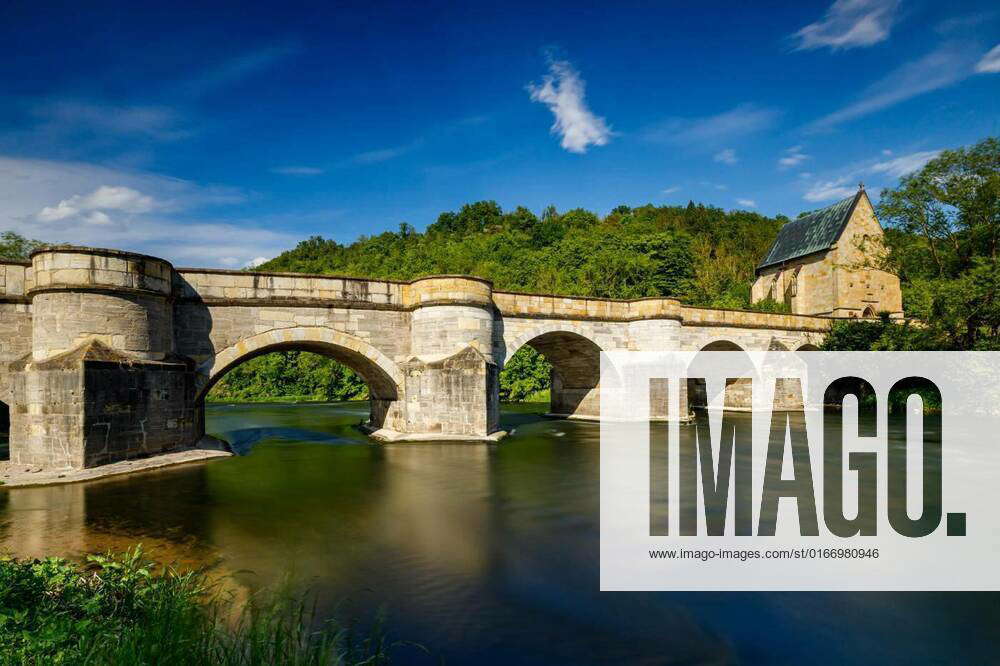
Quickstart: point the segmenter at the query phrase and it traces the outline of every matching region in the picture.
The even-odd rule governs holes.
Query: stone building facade
[[[204,398],[211,386],[231,368],[258,355],[281,350],[307,350],[337,359],[356,371],[368,384],[371,396],[368,428],[378,440],[490,440],[499,437],[498,374],[503,365],[525,344],[536,348],[554,365],[551,412],[574,419],[600,416],[600,352],[614,350],[795,350],[816,348],[833,321],[829,317],[688,307],[669,297],[626,301],[498,292],[486,280],[465,276],[432,276],[408,282],[329,276],[176,268],[161,259],[117,250],[56,246],[34,251],[30,262],[0,262],[0,399],[10,410],[10,462],[37,468],[79,468],[159,453],[196,443],[204,435]]]
[[[874,317],[880,313],[887,313],[895,319],[903,316],[901,292],[899,278],[874,266],[884,249],[882,244],[883,230],[875,215],[871,202],[862,186],[856,195],[787,223],[780,231],[772,248],[756,270],[757,277],[752,289],[752,303],[769,299],[787,304],[793,313],[837,317]]]

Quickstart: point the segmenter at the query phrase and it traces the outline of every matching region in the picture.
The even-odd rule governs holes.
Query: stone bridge
[[[328,276],[178,268],[159,258],[108,249],[56,246],[34,251],[29,262],[0,262],[0,395],[9,408],[11,462],[45,468],[82,468],[195,444],[204,434],[204,395],[228,369],[258,355],[279,350],[307,350],[335,358],[356,371],[368,384],[371,396],[368,428],[379,439],[489,440],[499,437],[498,373],[506,361],[525,344],[541,352],[554,366],[551,413],[568,417],[597,418],[601,350],[814,349],[830,326],[830,318],[688,307],[669,297],[626,301],[496,292],[489,281],[465,276],[433,276],[406,282]]]

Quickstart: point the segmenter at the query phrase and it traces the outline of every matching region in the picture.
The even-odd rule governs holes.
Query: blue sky
[[[723,3],[441,3],[170,3],[41,3],[16,0],[6,4],[0,28],[0,227],[45,240],[134,249],[165,257],[180,265],[241,267],[317,234],[344,242],[407,222],[421,229],[444,211],[478,199],[494,199],[506,208],[584,207],[603,214],[618,204],[685,204],[689,201],[793,216],[853,193],[860,179],[876,191],[946,148],[967,144],[1000,131],[1000,11],[993,2],[861,0],[735,8]]]

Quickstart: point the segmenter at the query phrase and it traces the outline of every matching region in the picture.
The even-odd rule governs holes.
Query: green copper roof
[[[767,256],[758,266],[758,270],[796,258],[827,249],[836,242],[844,228],[859,198],[865,193],[862,189],[857,194],[848,198],[787,223],[781,228],[776,239]]]

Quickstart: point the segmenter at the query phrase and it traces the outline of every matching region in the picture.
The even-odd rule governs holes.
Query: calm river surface
[[[229,440],[243,456],[118,479],[48,488],[0,490],[0,549],[24,556],[64,555],[123,548],[140,541],[156,559],[188,565],[213,565],[248,590],[292,577],[319,593],[323,610],[367,619],[384,606],[391,636],[428,645],[434,658],[405,650],[402,663],[490,664],[688,664],[999,663],[1000,594],[783,593],[598,593],[598,425],[543,419],[544,405],[510,407],[504,411],[504,426],[516,432],[499,445],[372,445],[353,427],[368,413],[366,404],[209,406],[208,430]]]

